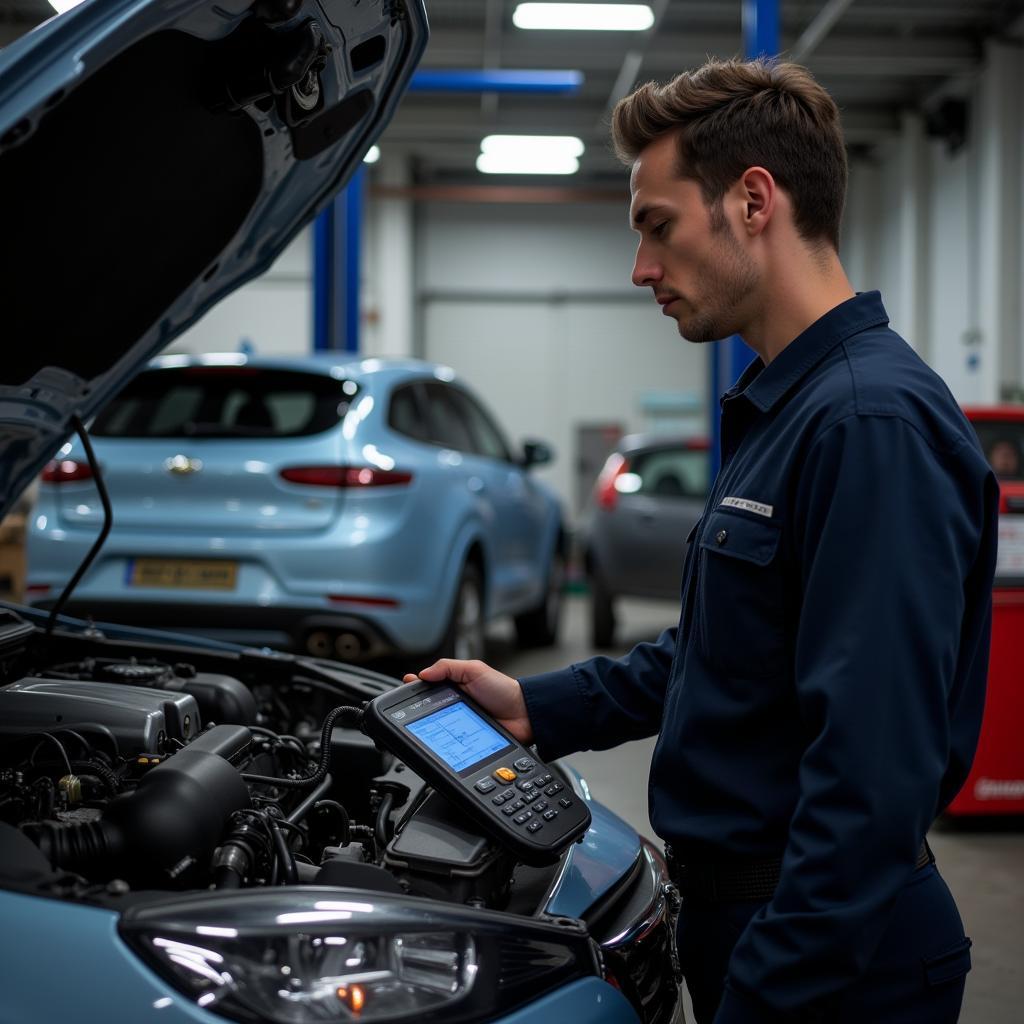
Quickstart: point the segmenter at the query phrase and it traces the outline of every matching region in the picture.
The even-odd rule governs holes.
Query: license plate
[[[224,560],[188,560],[139,558],[129,561],[127,580],[129,586],[148,588],[223,590],[235,590],[237,575],[237,562]]]

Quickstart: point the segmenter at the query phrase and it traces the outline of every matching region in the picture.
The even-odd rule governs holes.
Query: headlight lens
[[[121,934],[155,969],[204,1008],[241,1021],[271,1021],[281,1024],[358,1021],[372,1023],[417,1018],[417,1024],[440,1017],[448,1024],[505,1012],[573,978],[598,973],[595,949],[583,930],[502,914],[453,908],[437,902],[347,890],[302,888],[178,899],[132,910],[122,919]]]

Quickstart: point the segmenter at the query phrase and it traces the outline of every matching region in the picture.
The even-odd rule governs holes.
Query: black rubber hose
[[[363,711],[362,707],[340,706],[329,712],[324,722],[321,737],[320,763],[314,775],[303,778],[284,778],[243,773],[242,778],[247,782],[255,782],[271,784],[283,788],[296,788],[305,789],[319,786],[327,776],[331,757],[330,740],[335,721],[343,714],[352,714],[357,722],[362,718]]]
[[[114,772],[100,762],[91,761],[72,761],[72,767],[76,773],[86,773],[94,776],[104,783],[111,796],[116,796],[120,789],[120,781]]]
[[[351,842],[351,819],[345,807],[337,801],[330,799],[318,800],[315,805],[314,810],[324,807],[334,810],[338,815],[341,820],[341,841],[340,845],[343,847],[348,846]]]
[[[269,823],[280,868],[283,875],[285,885],[296,885],[298,881],[298,874],[294,858],[285,840],[284,834],[275,821],[270,818]]]
[[[389,840],[388,829],[388,821],[394,802],[394,795],[388,791],[382,798],[377,811],[374,834],[378,852],[382,854]]]

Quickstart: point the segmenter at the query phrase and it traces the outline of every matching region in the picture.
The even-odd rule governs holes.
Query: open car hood
[[[3,197],[4,355],[0,379],[0,514],[4,513],[72,432],[72,417],[89,418],[137,371],[224,296],[268,268],[292,237],[347,181],[390,118],[427,43],[427,26],[423,0],[88,0],[0,51],[0,193]]]

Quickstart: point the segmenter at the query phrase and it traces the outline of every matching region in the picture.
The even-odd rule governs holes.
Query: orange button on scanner
[[[517,777],[517,773],[511,769],[506,767],[497,768],[493,773],[494,777],[505,782],[513,782]]]

